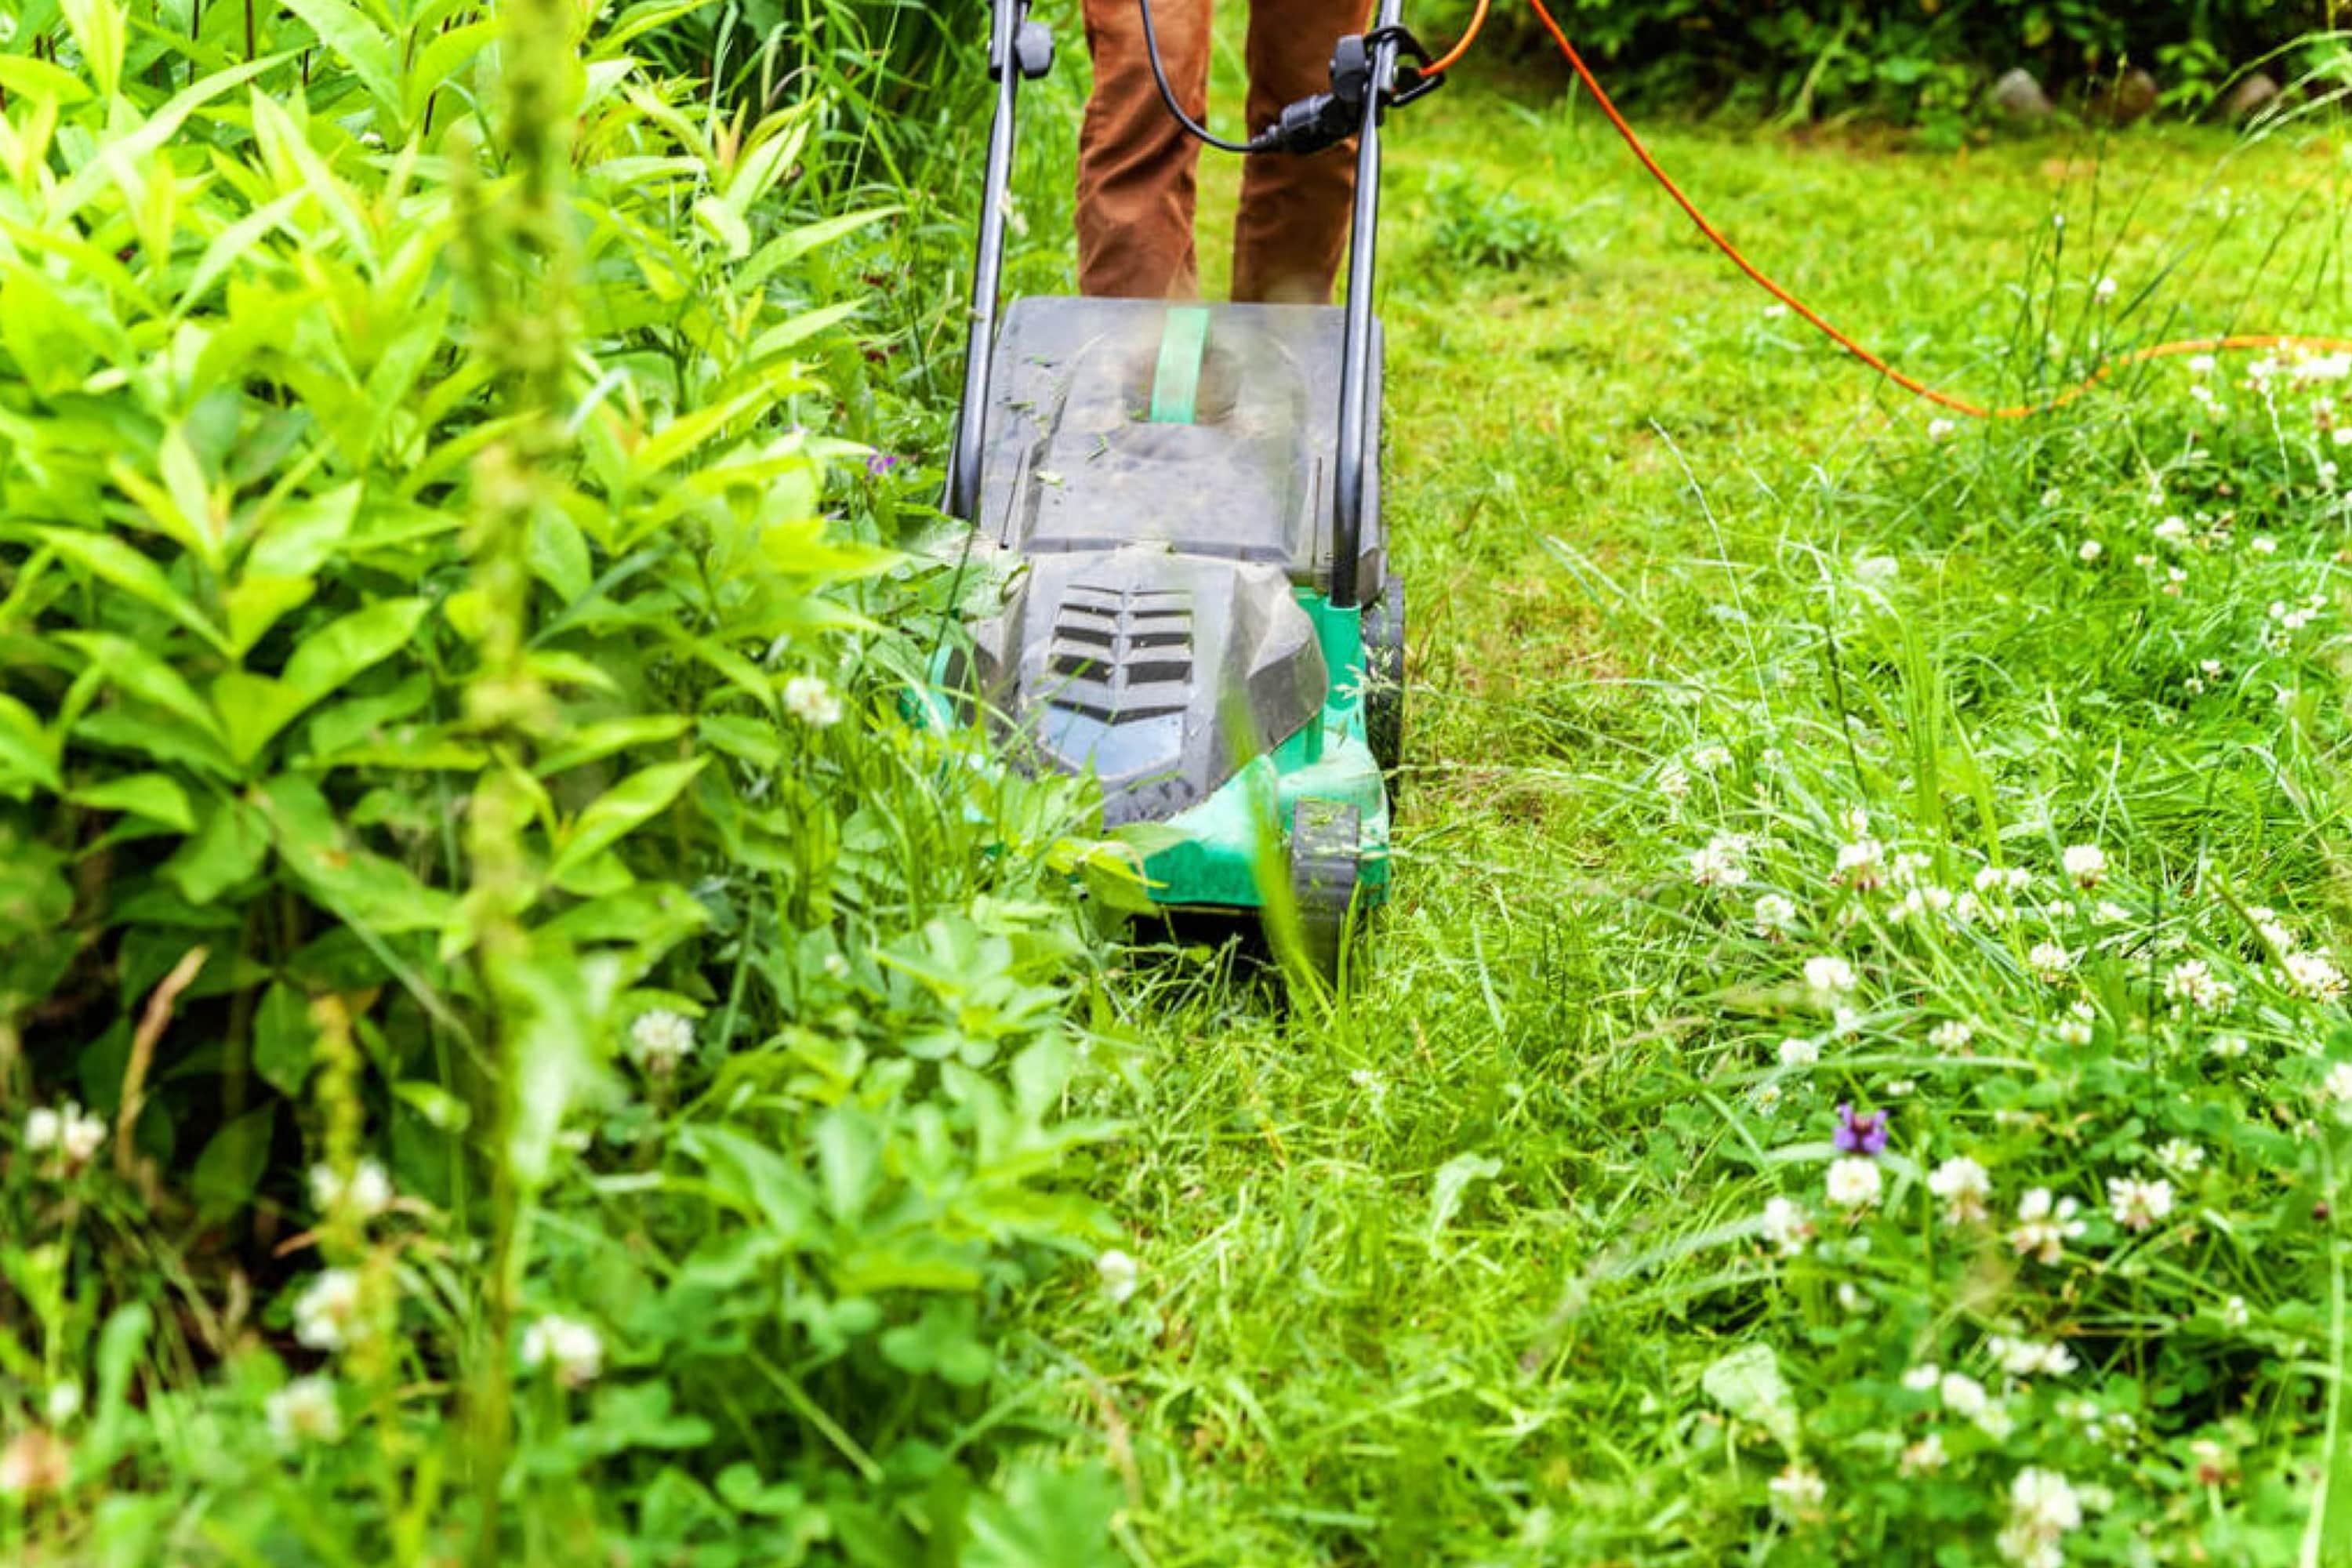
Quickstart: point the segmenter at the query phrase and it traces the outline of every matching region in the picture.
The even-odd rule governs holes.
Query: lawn
[[[1037,1365],[1126,1487],[1125,1540],[1139,1560],[1172,1564],[2352,1562],[2322,1479],[2342,1349],[2338,1091],[2352,1092],[2335,949],[2345,934],[2342,561],[2347,510],[2345,360],[2180,359],[2120,376],[2063,415],[1992,426],[1947,421],[1843,360],[1703,246],[1590,110],[1532,78],[1455,89],[1393,122],[1384,261],[1390,504],[1412,609],[1409,760],[1396,886],[1343,1006],[1289,1010],[1200,950],[1139,952],[1117,1026],[1100,1031],[1146,1084],[1088,1177],[1128,1233],[1139,1282],[1064,1282],[1029,1304]],[[1940,154],[1875,137],[1796,140],[1689,129],[1657,135],[1660,157],[1765,268],[1907,368],[1969,395],[2011,401],[2068,384],[2107,350],[2193,332],[2345,330],[2343,139],[2304,131],[2241,149],[2218,132],[2053,134]],[[1212,166],[1204,256],[1220,255],[1233,171]]]

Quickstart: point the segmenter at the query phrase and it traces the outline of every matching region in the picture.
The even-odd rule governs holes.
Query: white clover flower
[[[2149,1229],[2170,1215],[2174,1202],[2173,1189],[2168,1180],[2134,1177],[2109,1178],[2107,1184],[2110,1211],[2116,1224],[2137,1233]]]
[[[1923,1438],[1906,1447],[1898,1458],[1898,1473],[1906,1478],[1932,1474],[1943,1469],[1948,1462],[1948,1455],[1940,1433],[1932,1431]]]
[[[316,1277],[296,1300],[293,1309],[294,1333],[298,1342],[311,1350],[333,1351],[346,1346],[360,1324],[362,1292],[360,1275],[348,1268],[328,1268]]]
[[[272,1436],[282,1447],[305,1443],[333,1444],[342,1440],[343,1424],[334,1383],[330,1377],[316,1374],[296,1378],[267,1397],[264,1415]]]
[[[2087,889],[2096,886],[2105,872],[2107,860],[2103,849],[2096,845],[2080,844],[2064,847],[2060,860],[2064,874],[2080,887]]]
[[[1927,437],[1932,442],[1942,442],[1948,440],[1957,432],[1958,426],[1953,419],[1939,416],[1931,420],[1927,427]]]
[[[2352,1104],[2352,1061],[2338,1061],[2330,1068],[2323,1082],[2323,1089],[2327,1096],[2340,1104]]]
[[[2097,539],[2084,539],[2078,547],[2076,553],[2079,560],[2085,563],[2093,563],[2099,560],[2104,553],[2104,546]]]
[[[2159,542],[2177,547],[2183,547],[2189,542],[2190,530],[2187,521],[2177,515],[2165,518],[2155,526],[2152,535]]]
[[[2189,358],[2187,363],[2191,374],[2200,376],[2210,375],[2217,367],[2217,357],[2210,353],[2200,353]]]
[[[2242,1297],[2233,1294],[2226,1299],[2218,1314],[2224,1326],[2235,1331],[2242,1331],[2251,1327],[2252,1319],[2250,1307]]]
[[[2079,1362],[2063,1344],[1993,1335],[1985,1342],[1988,1352],[2007,1374],[2020,1378],[2042,1375],[2062,1376],[2077,1369]]]
[[[1826,1504],[1827,1488],[1821,1476],[1792,1459],[1768,1485],[1773,1510],[1791,1521],[1804,1521],[1819,1517]]]
[[[27,1114],[22,1141],[24,1148],[30,1152],[42,1152],[55,1149],[60,1142],[63,1126],[63,1116],[58,1110],[46,1107],[37,1107]]]
[[[2276,911],[2264,906],[2250,906],[2246,912],[2253,921],[2265,944],[2275,952],[2283,954],[2294,952],[2298,946],[2297,935],[2279,918]]]
[[[1695,885],[1704,888],[1733,888],[1744,884],[1749,876],[1744,860],[1751,843],[1746,835],[1719,834],[1713,837],[1706,847],[1692,853],[1689,861],[1689,874]]]
[[[1778,1048],[1778,1058],[1782,1068],[1798,1068],[1814,1066],[1820,1059],[1820,1046],[1815,1040],[1798,1037],[1789,1037],[1782,1040]]]
[[[2074,958],[2063,945],[2054,941],[2046,940],[2035,944],[2030,951],[2028,956],[2029,966],[2037,977],[2046,983],[2055,984],[2063,980],[2073,968]]]
[[[816,729],[829,728],[843,718],[843,706],[838,697],[822,678],[804,674],[793,677],[786,681],[782,694],[784,709],[803,723]]]
[[[27,1113],[22,1144],[28,1152],[55,1152],[57,1165],[70,1173],[87,1165],[102,1144],[107,1131],[104,1122],[97,1115],[84,1111],[78,1102],[68,1100],[56,1108],[37,1108]]]
[[[1124,1250],[1113,1248],[1101,1252],[1097,1260],[1097,1269],[1103,1293],[1113,1305],[1124,1304],[1136,1293],[1140,1282],[1140,1269],[1137,1260]]]
[[[1815,1230],[1802,1207],[1786,1197],[1776,1196],[1767,1201],[1761,1216],[1760,1236],[1782,1256],[1792,1256],[1801,1253]]]
[[[1865,891],[1878,889],[1885,881],[1885,871],[1883,864],[1884,846],[1874,838],[1863,837],[1838,847],[1832,881]]]
[[[1938,1385],[1939,1397],[1946,1410],[1963,1419],[1976,1420],[1985,1413],[1989,1405],[1989,1397],[1981,1384],[1963,1373],[1953,1372],[1943,1374]]]
[[[2095,299],[2102,304],[2113,300],[2118,291],[2119,286],[2116,280],[2111,277],[2102,277],[2095,285],[2094,290]]]
[[[1349,1080],[1352,1085],[1367,1093],[1376,1110],[1383,1103],[1390,1087],[1385,1076],[1366,1068],[1350,1070]]]
[[[63,1426],[79,1414],[83,1405],[83,1390],[79,1383],[69,1378],[51,1385],[46,1394],[43,1404],[45,1416],[51,1426]]]
[[[1669,762],[1661,769],[1657,781],[1657,789],[1670,801],[1678,802],[1686,797],[1691,788],[1689,775],[1680,763]]]
[[[2200,1172],[2206,1163],[2206,1152],[2201,1147],[2186,1140],[2175,1138],[2167,1142],[2157,1152],[2158,1162],[2166,1168],[2184,1177],[2193,1175]]]
[[[1875,1162],[1866,1157],[1847,1156],[1833,1160],[1828,1169],[1825,1184],[1827,1200],[1835,1207],[1853,1209],[1870,1206],[1879,1201],[1883,1189],[1883,1175]]]
[[[1778,1082],[1767,1081],[1757,1086],[1751,1092],[1750,1100],[1759,1114],[1769,1117],[1777,1110],[1784,1097],[1784,1092]]]
[[[2178,1009],[2191,1008],[2200,1013],[2225,1012],[2235,1001],[2238,990],[2234,984],[2214,973],[2206,961],[2191,958],[2172,965],[2164,981],[2164,994]]]
[[[2082,1524],[2081,1500],[2064,1478],[2055,1472],[2030,1467],[2021,1470],[2012,1483],[2009,1518],[1995,1542],[2000,1554],[2017,1568],[2063,1568],[2063,1537]]]
[[[643,1072],[656,1078],[668,1077],[694,1051],[697,1043],[691,1021],[674,1010],[656,1008],[639,1015],[631,1025],[625,1052]]]
[[[390,1177],[381,1163],[372,1158],[363,1158],[355,1164],[348,1184],[330,1164],[315,1164],[309,1173],[309,1185],[313,1206],[329,1214],[346,1206],[355,1217],[365,1219],[381,1215],[392,1206],[394,1195]]]
[[[1923,1363],[1907,1369],[1902,1379],[1903,1386],[1914,1392],[1927,1392],[1936,1389],[1941,1376],[1941,1368],[1931,1363]]]
[[[2029,1190],[2020,1201],[2017,1225],[2009,1237],[2013,1250],[2021,1257],[2032,1257],[2049,1266],[2059,1262],[2065,1242],[2080,1237],[2085,1228],[2083,1221],[2075,1217],[2079,1207],[2073,1197],[2053,1200],[2050,1189],[2038,1187]]]
[[[1908,1097],[1916,1089],[1916,1081],[1907,1078],[1892,1079],[1886,1082],[1884,1092],[1888,1099],[1897,1099]]]
[[[1706,744],[1695,749],[1689,755],[1689,766],[1703,773],[1710,773],[1730,765],[1732,759],[1730,752],[1721,744]]]
[[[2087,1046],[2094,1038],[2094,1023],[2092,1019],[2070,1014],[2059,1022],[2054,1031],[2059,1042],[2073,1047]]]
[[[1825,997],[1849,992],[1858,984],[1855,972],[1846,959],[1834,955],[1822,955],[1808,959],[1803,965],[1804,978],[1809,989]]]
[[[1765,893],[1757,899],[1754,908],[1754,922],[1759,933],[1770,940],[1780,940],[1792,932],[1798,917],[1797,907],[1791,900],[1779,893]]]
[[[1928,1037],[1929,1044],[1940,1052],[1958,1053],[1969,1046],[1974,1036],[1973,1026],[1965,1021],[1954,1019],[1940,1023],[1929,1031]]]
[[[522,1363],[527,1370],[551,1368],[560,1384],[577,1389],[594,1380],[601,1371],[604,1347],[600,1335],[593,1326],[555,1314],[541,1315],[524,1331],[520,1348]]]
[[[2312,999],[2331,1000],[2342,997],[2347,990],[2347,981],[2341,970],[2326,956],[2315,952],[2289,952],[2283,957],[2282,963],[2287,987],[2297,995]]]
[[[2255,554],[2267,555],[2274,553],[2277,548],[2277,543],[2274,538],[2267,535],[2257,535],[2249,540],[2249,547]]]
[[[1944,1201],[1946,1220],[1953,1224],[1980,1223],[1988,1217],[1991,1184],[1988,1170],[1974,1158],[1958,1154],[1941,1163],[1930,1174],[1927,1183],[1931,1194]]]

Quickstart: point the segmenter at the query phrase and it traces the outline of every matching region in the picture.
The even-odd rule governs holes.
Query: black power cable
[[[1193,119],[1179,102],[1167,76],[1158,43],[1151,0],[1138,0],[1147,52],[1157,88],[1166,108],[1185,132],[1204,144],[1223,152],[1246,155],[1272,150],[1219,138]]]

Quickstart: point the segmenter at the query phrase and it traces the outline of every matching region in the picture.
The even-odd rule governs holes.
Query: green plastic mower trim
[[[1198,392],[1213,312],[1205,306],[1178,306],[1167,310],[1155,374],[1149,418],[1150,423],[1191,425],[1196,421]]]
[[[1355,806],[1360,816],[1361,855],[1358,895],[1370,904],[1384,900],[1389,885],[1389,808],[1381,770],[1368,745],[1363,697],[1363,653],[1360,610],[1335,606],[1323,595],[1301,589],[1297,600],[1315,623],[1331,682],[1318,717],[1266,754],[1253,757],[1211,795],[1160,825],[1182,837],[1147,857],[1145,871],[1152,901],[1168,906],[1258,909],[1267,903],[1266,878],[1286,889],[1284,840],[1293,808],[1300,800],[1328,800]]]

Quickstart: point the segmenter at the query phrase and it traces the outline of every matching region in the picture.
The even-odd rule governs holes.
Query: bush
[[[1007,775],[971,737],[908,727],[893,698],[942,616],[945,586],[861,521],[919,481],[837,465],[859,448],[818,434],[835,401],[804,365],[847,309],[787,310],[820,251],[881,215],[780,227],[776,195],[813,157],[807,110],[738,122],[625,52],[678,5],[639,4],[583,44],[572,6],[518,0],[499,26],[438,7],[395,30],[339,0],[199,8],[189,27],[149,29],[108,0],[20,11],[0,79],[0,1089],[16,1113],[0,1135],[0,1405],[8,1414],[0,1533],[16,1561],[452,1560],[469,1539],[478,1561],[891,1562],[1045,1531],[1084,1563],[1108,1511],[1098,1480],[1020,1460],[1026,1427],[994,1403],[996,1307],[1103,1233],[1050,1173],[1101,1128],[1069,1114],[1081,1065],[1066,1016],[1089,982],[1066,878],[1088,855],[1076,788]]]
[[[2128,6],[2087,0],[1850,0],[1846,3],[1757,6],[1719,0],[1547,0],[1556,17],[1594,63],[1617,65],[1636,94],[1681,104],[1726,101],[1806,114],[1858,110],[1908,120],[1948,118],[1968,112],[1983,83],[2011,67],[2028,67],[2052,89],[2097,98],[2126,65],[2151,68],[2176,101],[2198,108],[2231,73],[2327,24],[2326,7],[2314,0],[2167,0]],[[1501,37],[1532,56],[1553,51],[1529,7],[1505,3],[1495,8]],[[1414,18],[1426,35],[1444,36],[1468,17],[1468,0],[1444,0]]]

